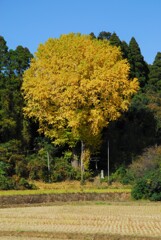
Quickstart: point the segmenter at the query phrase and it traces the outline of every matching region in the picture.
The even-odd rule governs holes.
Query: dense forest
[[[23,115],[23,108],[25,104],[21,88],[23,81],[23,73],[29,68],[31,59],[34,57],[27,48],[19,45],[15,50],[9,49],[5,40],[2,35],[0,38],[0,181],[1,189],[8,189],[25,187],[29,188],[31,187],[27,180],[39,180],[47,182],[60,181],[68,179],[80,179],[80,169],[73,166],[73,153],[67,144],[54,145],[51,140],[38,132],[39,124]],[[92,155],[88,170],[85,174],[85,177],[96,176],[103,170],[107,176],[108,166],[107,159],[109,153],[110,167],[110,173],[113,178],[124,173],[129,167],[142,169],[138,162],[138,159],[150,159],[151,162],[160,156],[161,132],[161,52],[157,53],[155,58],[153,64],[149,65],[145,61],[138,43],[133,36],[129,43],[120,40],[116,33],[112,33],[103,31],[97,37],[93,33],[89,33],[93,39],[97,38],[99,41],[106,39],[111,45],[119,47],[122,53],[122,57],[127,59],[130,65],[130,78],[135,78],[139,79],[140,89],[133,97],[129,108],[117,121],[111,121],[107,128],[104,128],[102,132],[102,140],[100,149]],[[143,164],[143,168],[154,165],[147,162]],[[76,147],[79,154],[80,152],[80,144],[79,141]]]

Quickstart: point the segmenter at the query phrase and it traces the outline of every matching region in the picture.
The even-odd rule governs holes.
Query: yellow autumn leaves
[[[35,57],[32,62],[30,67],[25,73],[22,87],[26,104],[24,110],[26,115],[39,121],[40,130],[46,135],[51,138],[57,143],[61,143],[65,142],[72,143],[78,140],[89,141],[100,133],[103,127],[107,126],[109,122],[118,118],[122,112],[127,110],[132,96],[138,89],[138,83],[137,79],[129,80],[129,65],[126,60],[122,58],[120,50],[116,47],[109,45],[108,41],[104,40],[91,39],[89,35],[73,34],[63,35],[57,39],[49,39],[44,45],[40,45]]]

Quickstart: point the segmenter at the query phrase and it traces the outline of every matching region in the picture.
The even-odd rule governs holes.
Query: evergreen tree
[[[130,64],[131,70],[131,72],[130,73],[132,78],[134,77],[138,78],[140,85],[141,88],[143,89],[143,88],[146,84],[148,80],[148,76],[149,70],[147,63],[145,62],[140,50],[139,46],[134,37],[132,37],[129,44],[128,55],[128,60]]]
[[[161,52],[158,52],[152,65],[149,66],[150,71],[149,75],[149,79],[148,84],[146,88],[146,92],[148,99],[148,107],[153,114],[156,121],[156,127],[157,143],[161,144],[161,107],[160,109],[161,103],[161,98],[160,100],[161,92]]]
[[[128,51],[129,47],[128,44],[124,41],[122,41],[121,47],[123,55],[123,58],[127,58],[128,60],[128,53],[129,49]]]
[[[117,35],[116,33],[113,33],[110,38],[109,40],[111,45],[115,46],[120,47],[120,49],[122,53],[122,57],[124,58],[128,58],[128,45],[125,41],[121,41]]]
[[[7,57],[8,47],[7,47],[5,39],[1,36],[0,37],[0,78],[4,73],[4,72],[6,65],[7,61]]]
[[[9,55],[8,68],[8,72],[12,73],[17,77],[20,79],[21,78],[24,71],[29,67],[30,61],[33,56],[28,49],[21,46],[19,46],[15,49],[17,50],[10,50],[8,54]]]
[[[150,67],[149,79],[148,84],[148,89],[152,91],[159,92],[161,91],[161,52],[158,52],[153,63]]]
[[[90,35],[92,39],[95,39],[96,37],[94,33],[92,32],[88,35]]]
[[[119,38],[116,33],[114,33],[111,35],[109,40],[111,45],[116,46],[121,48],[122,43],[121,42]]]
[[[101,40],[105,39],[108,40],[110,39],[111,35],[111,33],[109,32],[104,31],[100,32],[97,38]]]
[[[3,37],[0,37],[0,71],[0,128],[0,142],[3,143],[11,140],[12,139],[18,139],[21,141],[23,138],[22,134],[24,117],[22,111],[23,104],[23,100],[21,92],[22,76],[23,73],[29,66],[30,59],[32,58],[32,55],[27,48],[23,48],[22,46],[18,46],[15,50],[9,50]]]

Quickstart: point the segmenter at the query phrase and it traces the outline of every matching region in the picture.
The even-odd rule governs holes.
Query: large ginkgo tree
[[[36,119],[39,123],[39,130],[52,139],[55,144],[62,144],[67,143],[72,146],[78,141],[82,141],[82,146],[87,146],[81,150],[91,146],[95,147],[99,141],[99,137],[101,132],[104,127],[108,126],[109,122],[118,119],[123,111],[127,110],[132,96],[138,89],[138,83],[137,79],[129,79],[129,65],[127,60],[123,59],[119,48],[110,45],[108,40],[104,40],[92,39],[90,35],[72,34],[63,35],[59,38],[49,39],[45,44],[41,44],[37,51],[29,69],[25,73],[23,79],[23,84],[22,88],[26,104],[24,111],[28,117]]]

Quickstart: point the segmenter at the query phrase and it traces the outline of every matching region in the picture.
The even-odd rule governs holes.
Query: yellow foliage
[[[23,83],[22,87],[26,104],[24,111],[26,115],[39,121],[40,129],[46,135],[52,138],[58,143],[62,143],[67,141],[71,143],[78,139],[85,141],[99,134],[103,127],[107,126],[110,121],[115,120],[120,116],[122,112],[127,110],[132,96],[139,88],[137,79],[129,80],[129,65],[125,59],[122,59],[120,51],[117,47],[110,46],[108,41],[93,40],[90,36],[86,35],[76,34],[63,35],[57,39],[50,39],[44,44],[40,45],[35,57],[32,62],[30,67],[24,74]]]

